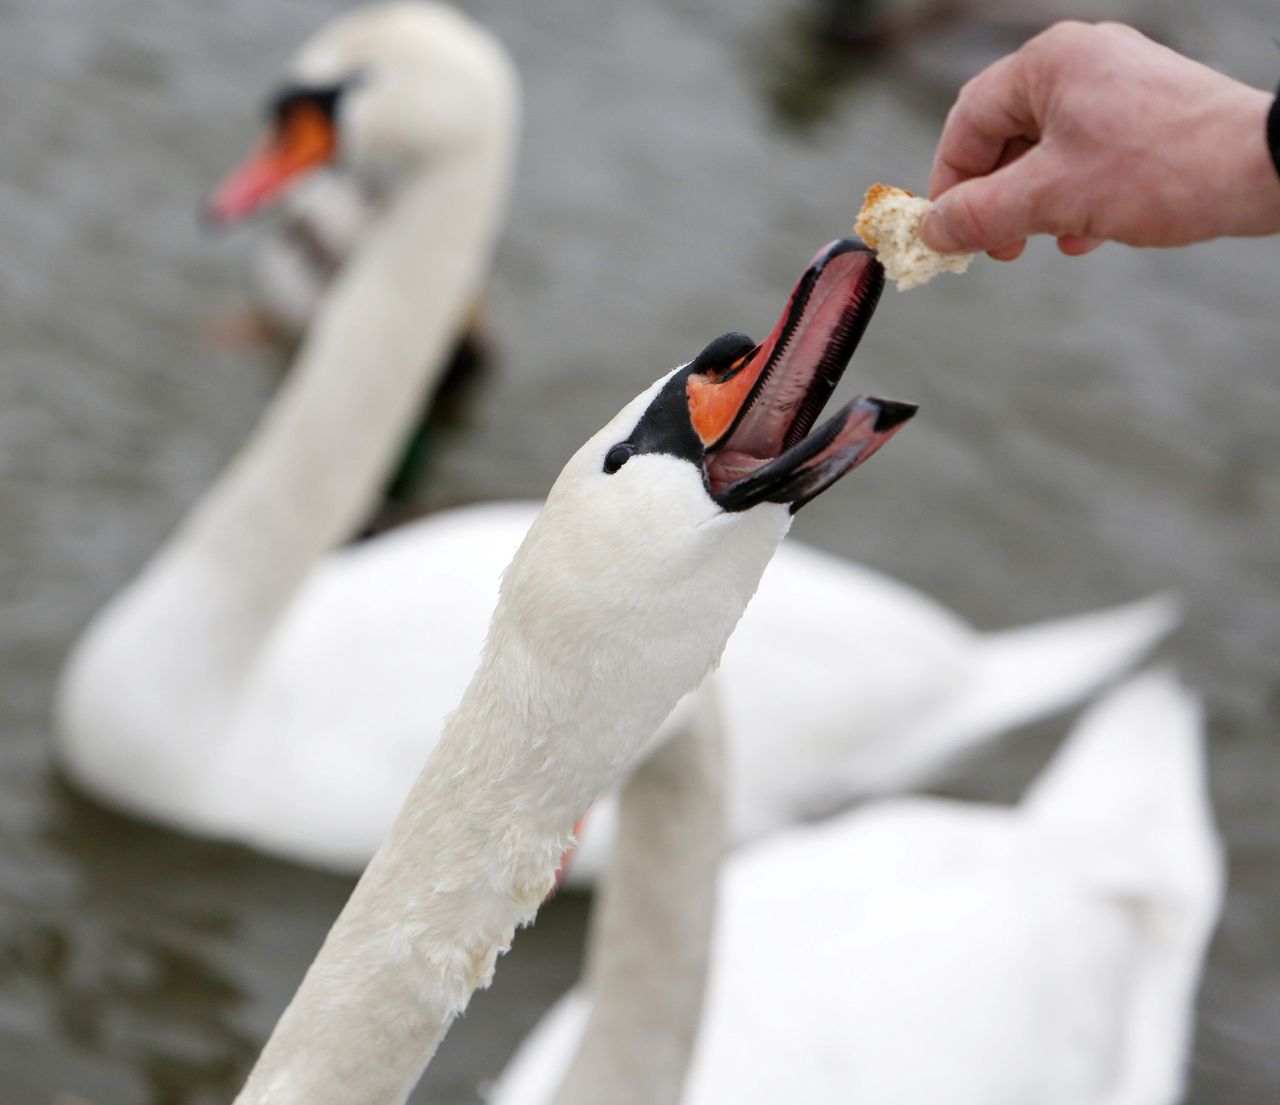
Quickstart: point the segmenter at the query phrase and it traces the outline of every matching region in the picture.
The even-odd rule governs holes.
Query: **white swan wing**
[[[823,826],[790,832],[745,852],[732,865],[725,892],[726,921],[717,955],[703,1044],[691,1080],[688,1102],[775,1100],[787,1087],[769,1082],[771,1071],[803,1071],[812,1084],[791,1090],[796,1100],[1011,1102],[1173,1103],[1180,1096],[1189,1042],[1195,986],[1221,894],[1221,861],[1206,797],[1199,706],[1166,672],[1139,675],[1105,697],[1083,717],[1020,807],[1011,811],[924,800],[881,803]],[[752,1053],[766,1048],[779,1041],[766,1070],[750,1067]]]
[[[1086,715],[1020,807],[1004,809],[925,799],[882,801],[819,825],[793,829],[733,854],[726,873],[703,1029],[685,1097],[686,1105],[761,1105],[778,1101],[893,1101],[901,1105],[1022,1105],[1171,1105],[1181,1093],[1196,982],[1222,889],[1218,846],[1205,798],[1199,712],[1167,675],[1142,675],[1119,688]],[[536,1105],[570,1056],[584,1015],[567,1001],[524,1047],[500,1083],[493,1105]]]
[[[1037,1101],[1052,1105],[1092,1100],[1108,1069],[1119,1015],[1107,980],[1120,977],[1135,940],[1124,918],[1098,903],[1080,899],[1024,849],[1006,812],[921,801],[885,804],[753,849],[730,873],[724,904],[732,912],[717,950],[705,1028],[686,1099],[691,1103],[731,1100],[761,1105],[789,1092],[791,1100],[989,1103]]]
[[[1182,1092],[1186,1054],[1192,1034],[1194,1004],[1203,958],[1222,906],[1225,878],[1223,850],[1210,807],[1205,759],[1203,705],[1169,670],[1156,669],[1129,681],[1088,710],[1068,743],[1024,799],[1022,814],[1028,825],[1085,882],[1129,912],[1142,934],[1140,953],[1133,961],[1123,1031],[1126,1047],[1109,1103],[1174,1101]]]
[[[1157,594],[1135,602],[1005,630],[975,635],[963,668],[957,667],[957,676],[930,701],[921,702],[897,727],[878,732],[851,746],[845,759],[832,778],[841,796],[891,793],[925,784],[947,765],[995,737],[1078,704],[1141,661],[1175,627],[1181,615],[1180,605],[1172,596]]]
[[[1128,919],[1104,904],[1078,898],[1023,850],[1009,813],[922,800],[882,803],[822,826],[789,831],[734,855],[724,885],[706,1011],[684,1101],[689,1105],[893,1101],[901,1105],[1037,1103],[1064,1105],[1096,1100],[1115,1061],[1125,973],[1137,939]],[[491,1105],[547,1105],[572,1056],[586,1019],[587,1000],[575,991],[559,1002],[520,1049],[494,1088]]]

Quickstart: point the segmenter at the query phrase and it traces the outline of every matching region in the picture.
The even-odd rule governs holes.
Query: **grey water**
[[[208,1105],[229,1100],[352,883],[163,831],[97,808],[59,782],[50,757],[50,698],[62,655],[93,611],[130,576],[237,448],[270,391],[269,359],[211,341],[215,320],[242,303],[253,231],[209,239],[196,226],[197,203],[252,139],[261,98],[294,45],[344,5],[325,0],[0,0],[0,834],[0,1105]],[[1275,240],[1142,253],[1111,247],[1072,261],[1040,242],[1012,267],[985,261],[909,296],[888,292],[844,387],[919,401],[923,413],[889,451],[798,518],[799,537],[890,572],[930,592],[982,627],[1004,626],[1171,589],[1185,599],[1186,620],[1165,654],[1208,699],[1212,795],[1230,858],[1230,891],[1202,990],[1188,1101],[1242,1105],[1280,1098],[1280,680],[1280,321]],[[763,332],[814,249],[849,228],[863,189],[878,179],[923,189],[940,119],[957,84],[1027,30],[966,22],[860,55],[824,57],[796,30],[803,0],[712,0],[520,4],[478,0],[465,4],[508,43],[524,75],[526,130],[514,200],[487,303],[496,370],[463,422],[433,442],[433,502],[541,495],[571,449],[647,382],[729,328]],[[539,1013],[575,975],[586,899],[566,893],[547,906],[449,1037],[414,1100],[471,1104]],[[1259,87],[1275,83],[1280,14],[1265,0],[1170,1],[1100,7]],[[1066,730],[1063,720],[1010,738],[946,781],[951,794],[1012,800]],[[1006,5],[1032,23],[1052,16],[1040,5]]]

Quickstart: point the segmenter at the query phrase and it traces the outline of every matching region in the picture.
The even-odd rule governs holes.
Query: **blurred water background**
[[[0,678],[0,1105],[204,1105],[228,1100],[348,892],[351,882],[181,837],[101,811],[58,783],[48,752],[52,680],[76,631],[153,549],[241,442],[272,385],[268,360],[211,342],[209,320],[241,303],[252,232],[210,239],[196,227],[196,205],[256,132],[261,99],[294,46],[344,5],[334,0],[0,0]],[[1189,1100],[1199,1105],[1267,1102],[1280,1094],[1280,751],[1273,736],[1280,713],[1280,384],[1276,242],[1226,242],[1170,253],[1110,249],[1070,262],[1039,242],[1012,268],[988,262],[906,297],[889,291],[844,387],[919,400],[923,412],[897,446],[798,518],[799,536],[920,585],[983,627],[997,627],[1171,589],[1186,597],[1187,622],[1167,651],[1210,702],[1213,797],[1230,850],[1230,894],[1204,984]],[[819,50],[802,23],[859,7],[799,0],[647,0],[641,3],[466,2],[513,51],[525,79],[526,131],[514,202],[488,301],[496,370],[462,423],[434,442],[434,502],[541,495],[569,452],[642,386],[728,328],[763,333],[813,249],[849,228],[864,187],[879,179],[923,189],[941,117],[958,82],[1055,14],[1042,6],[1006,5],[1013,23],[945,22],[895,44]],[[549,904],[453,1031],[414,1100],[466,1104],[575,970],[586,899],[567,893]],[[1138,24],[1176,47],[1262,87],[1275,81],[1280,17],[1269,0],[1169,1],[1091,8]],[[1014,798],[1065,729],[1060,722],[1011,739],[947,782],[953,794]]]

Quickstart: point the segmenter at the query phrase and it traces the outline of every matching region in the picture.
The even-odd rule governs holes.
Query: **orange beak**
[[[879,298],[883,276],[871,250],[861,243],[846,239],[829,245],[820,251],[789,297],[787,305],[767,338],[720,373],[691,375],[687,383],[687,395],[692,426],[705,447],[712,448],[723,441],[740,420],[764,379],[774,372],[781,360],[795,358],[804,346],[825,346],[836,333],[853,351]],[[820,398],[808,395],[809,378],[803,374],[782,386],[773,403],[779,415],[800,413],[809,405],[815,414],[830,395],[839,371]],[[807,432],[808,426],[789,436],[785,444],[792,445]],[[824,359],[820,353],[813,354],[815,362]]]
[[[330,119],[315,104],[303,103],[293,108],[259,143],[246,159],[222,181],[209,202],[206,215],[214,224],[226,226],[241,220],[274,200],[300,176],[312,169],[331,160],[336,150],[336,135]]]
[[[747,404],[750,394],[766,365],[767,357],[759,356],[763,345],[736,359],[724,372],[690,377],[686,389],[691,423],[704,447],[711,447],[727,433]]]

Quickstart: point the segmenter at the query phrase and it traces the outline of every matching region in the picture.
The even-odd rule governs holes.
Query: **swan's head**
[[[558,479],[503,587],[512,600],[524,581],[535,601],[538,630],[566,640],[584,624],[595,632],[592,664],[605,655],[636,658],[640,640],[654,642],[657,651],[678,657],[693,624],[706,629],[691,647],[711,646],[695,675],[700,678],[719,653],[796,511],[876,452],[916,411],[910,404],[871,398],[852,400],[815,430],[815,423],[846,368],[883,288],[883,271],[870,250],[859,241],[844,238],[822,249],[801,277],[773,331],[759,345],[740,333],[725,334],[637,398],[574,455]]]
[[[230,224],[268,205],[309,172],[330,162],[391,176],[442,159],[511,126],[517,113],[517,78],[509,57],[494,37],[467,16],[451,8],[421,0],[402,0],[356,10],[331,22],[301,48],[267,104],[267,130],[251,154],[220,185],[209,203],[208,216],[213,223]]]

